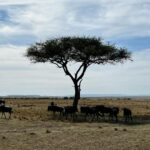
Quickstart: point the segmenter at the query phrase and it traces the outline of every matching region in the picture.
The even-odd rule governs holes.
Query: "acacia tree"
[[[48,40],[44,42],[38,43],[36,43],[28,48],[27,51],[26,56],[30,58],[30,60],[36,63],[42,63],[49,62],[56,65],[58,68],[62,68],[64,71],[66,75],[70,77],[74,85],[75,93],[73,104],[73,106],[77,107],[80,96],[81,83],[87,69],[90,65],[95,64],[101,64],[103,65],[108,63],[113,64],[120,62],[122,62],[125,60],[130,59],[130,52],[129,52],[124,48],[118,48],[114,45],[107,44],[103,43],[101,39],[100,38],[92,37],[93,38],[87,37],[63,37],[59,38]],[[71,72],[68,66],[68,64],[74,62],[72,63],[77,62],[76,63],[80,64],[74,74]]]

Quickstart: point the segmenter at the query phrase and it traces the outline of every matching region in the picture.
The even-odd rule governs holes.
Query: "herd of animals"
[[[98,120],[99,118],[106,119],[106,117],[110,120],[117,122],[118,122],[119,107],[107,107],[103,105],[89,106],[80,106],[80,108],[75,107],[71,106],[65,106],[63,107],[55,105],[54,102],[50,102],[52,103],[49,105],[47,110],[53,112],[54,116],[56,114],[54,113],[59,113],[60,118],[61,117],[65,117],[65,119],[68,119],[69,116],[74,119],[77,117],[77,112],[81,114],[83,114],[84,119],[87,120],[87,118],[90,118],[92,122],[94,119]],[[6,114],[4,113],[9,113],[9,120],[13,111],[12,112],[12,107],[6,106],[5,105],[5,100],[0,99],[0,111],[2,115],[0,116],[3,117],[3,115],[6,119]],[[123,112],[123,117],[125,122],[133,121],[132,120],[132,113],[130,109],[128,108],[122,108]]]
[[[119,107],[107,107],[103,105],[89,106],[80,106],[80,108],[78,108],[71,106],[67,106],[61,107],[54,104],[54,102],[50,102],[52,103],[48,106],[48,111],[51,111],[55,115],[56,112],[60,114],[58,115],[61,117],[65,117],[67,119],[69,116],[73,118],[77,117],[77,112],[84,115],[82,115],[86,121],[87,117],[88,119],[89,117],[92,122],[94,119],[98,120],[99,118],[106,119],[106,117],[110,120],[117,122],[118,122]],[[124,123],[125,122],[133,121],[132,120],[132,111],[128,108],[122,108],[123,112]]]

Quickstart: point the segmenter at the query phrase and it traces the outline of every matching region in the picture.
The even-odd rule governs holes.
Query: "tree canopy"
[[[103,43],[100,38],[94,38],[96,37],[91,38],[87,37],[61,37],[63,38],[58,38],[50,40],[48,40],[45,42],[41,43],[37,43],[29,48],[28,49],[27,55],[29,58],[35,62],[50,62],[56,64],[60,67],[65,63],[72,61],[79,62],[83,63],[84,61],[87,65],[96,64],[101,64],[110,63],[121,62],[126,59],[130,59],[130,53],[124,48],[118,48],[114,45],[106,44]]]
[[[126,48],[119,48],[114,45],[108,44],[110,43],[106,44],[99,38],[93,37],[60,37],[62,38],[57,38],[48,40],[44,42],[36,43],[28,48],[27,51],[26,56],[30,58],[30,60],[36,63],[41,62],[49,62],[53,64],[57,65],[57,67],[62,68],[66,74],[66,75],[70,76],[74,84],[75,88],[75,101],[80,98],[80,87],[82,79],[88,67],[93,64],[108,64],[106,63],[114,64],[120,62],[122,63],[125,60],[130,59],[131,55],[130,52],[128,52]],[[69,70],[67,65],[71,62],[81,63],[74,76]],[[73,104],[77,106],[77,102]]]

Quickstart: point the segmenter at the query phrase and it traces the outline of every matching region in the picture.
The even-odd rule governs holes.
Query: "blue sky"
[[[42,0],[44,1],[36,0],[0,0],[0,79],[0,95],[15,95],[19,94],[23,95],[27,94],[36,95],[72,95],[74,92],[73,85],[70,79],[64,75],[63,71],[50,64],[31,64],[28,59],[24,57],[25,51],[31,44],[51,38],[63,36],[92,36],[101,37],[105,42],[109,42],[118,46],[127,48],[132,54],[133,62],[128,61],[123,64],[99,66],[90,67],[87,72],[83,81],[82,90],[82,94],[115,94],[138,95],[150,95],[149,91],[150,87],[150,20],[150,2],[147,0],[128,0],[124,1],[118,0],[79,0],[75,1],[67,0]]]

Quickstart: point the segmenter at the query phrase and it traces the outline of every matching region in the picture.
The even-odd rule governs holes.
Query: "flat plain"
[[[87,105],[91,106],[101,104],[108,106],[116,106],[120,108],[119,118],[119,122],[117,123],[110,121],[101,119],[92,121],[88,120],[87,121],[79,119],[73,121],[71,118],[67,120],[59,117],[56,113],[55,117],[51,112],[47,112],[47,106],[53,101],[59,106],[64,106],[73,104],[71,100],[47,100],[43,99],[35,100],[8,99],[5,104],[13,108],[13,113],[11,119],[0,118],[0,150],[131,150],[150,150],[150,100],[86,100],[80,100],[79,106]],[[127,107],[131,109],[133,113],[133,122],[126,124],[123,122],[122,113],[122,107]],[[78,116],[81,114],[77,114]]]

